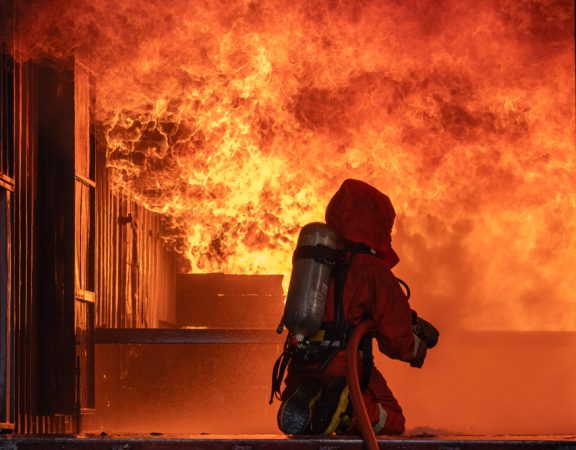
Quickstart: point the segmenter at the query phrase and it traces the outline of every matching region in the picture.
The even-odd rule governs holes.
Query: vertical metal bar
[[[8,78],[5,75],[5,65],[8,57],[0,52],[0,173],[4,173],[4,156],[7,138],[7,124],[6,124],[8,112],[7,107],[7,95],[8,93],[5,78]]]
[[[22,119],[24,140],[25,144],[21,150],[24,154],[24,159],[21,186],[25,186],[24,191],[23,213],[21,219],[24,226],[24,242],[22,259],[24,263],[24,277],[22,281],[24,285],[25,323],[26,327],[25,331],[27,352],[26,361],[26,406],[25,413],[27,418],[26,423],[30,432],[42,432],[41,422],[37,420],[36,369],[36,344],[37,338],[35,314],[35,268],[36,254],[35,247],[36,243],[35,234],[35,210],[37,178],[37,169],[36,171],[38,121],[37,82],[36,71],[30,63],[22,64],[24,76],[22,86],[22,92],[25,96],[23,104]]]
[[[19,184],[21,178],[20,173],[22,164],[21,137],[21,92],[22,87],[21,78],[21,68],[19,64],[15,67],[14,110],[15,117],[14,124],[15,152],[15,175],[16,187],[14,211],[15,233],[15,284],[20,286],[22,274],[21,254],[22,238],[22,226],[20,218],[21,206],[21,190]],[[14,307],[15,331],[15,356],[16,362],[15,367],[17,375],[16,381],[16,422],[17,425],[16,432],[22,432],[24,427],[22,414],[23,392],[22,386],[23,362],[22,327],[22,314],[23,304],[22,289],[17,289]]]
[[[8,226],[7,237],[8,271],[7,296],[9,303],[8,312],[8,326],[11,331],[10,335],[10,339],[8,343],[8,357],[10,368],[8,375],[10,382],[6,390],[10,399],[7,405],[11,424],[15,427],[16,414],[15,401],[16,397],[15,382],[15,352],[14,313],[14,303],[13,274],[14,265],[13,264],[13,245],[12,241],[13,237],[12,228],[12,195],[11,193],[7,195],[8,214],[7,219]]]
[[[27,212],[28,194],[28,132],[29,134],[26,102],[30,88],[28,83],[27,74],[28,66],[18,63],[15,70],[14,101],[15,118],[14,123],[15,149],[16,156],[15,181],[16,182],[14,212],[15,234],[15,283],[20,288],[15,291],[16,296],[14,305],[16,361],[15,368],[17,376],[16,383],[17,432],[26,433],[30,431],[30,391],[31,387],[30,370],[29,327],[28,315],[30,306],[29,301],[28,278],[29,262],[27,252],[27,242],[29,238],[29,228]]]

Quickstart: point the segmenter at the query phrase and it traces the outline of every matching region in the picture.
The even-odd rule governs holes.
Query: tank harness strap
[[[376,255],[376,252],[370,247],[360,243],[348,242],[345,249],[347,253],[345,267],[345,271],[343,275],[342,285],[335,292],[335,299],[339,304],[338,308],[340,316],[338,320],[340,320],[342,332],[342,347],[346,348],[348,339],[351,335],[354,327],[347,321],[342,319],[344,316],[343,306],[344,286],[349,268],[353,257],[358,254],[367,254]],[[360,349],[362,352],[362,373],[360,381],[360,387],[362,392],[366,392],[374,365],[373,349],[372,342],[373,336],[369,334],[365,335],[360,344]]]
[[[334,293],[333,297],[334,301],[333,307],[334,317],[332,321],[323,323],[321,327],[327,330],[327,335],[329,340],[340,340],[340,344],[341,348],[345,348],[347,344],[347,338],[352,332],[352,325],[344,319],[344,292],[347,275],[353,258],[356,254],[362,253],[375,255],[375,252],[369,247],[361,243],[347,242],[345,246],[339,253],[337,261],[333,271],[334,283]]]
[[[411,295],[411,291],[410,288],[406,282],[401,279],[397,277],[396,278],[396,279],[400,285],[404,287],[406,291],[405,296],[406,294],[406,298],[407,302],[409,300]]]
[[[293,355],[285,346],[285,348],[276,361],[273,368],[272,375],[272,388],[270,397],[269,404],[272,404],[275,396],[279,401],[281,398],[281,386],[284,379],[285,372],[287,367],[291,360]]]
[[[348,271],[350,266],[350,259],[348,259],[343,262],[336,265],[334,271],[334,318],[333,322],[336,326],[337,332],[340,336],[337,337],[346,339],[346,333],[349,323],[344,318],[344,303],[343,299],[344,295],[344,289]],[[341,340],[341,346],[345,347],[346,344]]]
[[[353,258],[357,253],[376,254],[371,248],[362,244],[349,242],[341,253],[338,261],[334,269],[334,318],[332,322],[324,323],[322,328],[326,328],[328,335],[332,334],[331,338],[339,340],[340,344],[338,348],[342,349],[346,348],[348,339],[352,332],[354,327],[351,323],[344,319],[344,291],[347,275]],[[362,352],[362,366],[361,389],[363,393],[368,386],[374,364],[372,340],[374,336],[366,335],[360,344],[360,349]],[[323,365],[325,367],[329,361],[325,361]],[[334,354],[330,359],[336,355]]]
[[[338,254],[337,250],[321,244],[318,244],[314,246],[301,246],[296,248],[293,254],[292,263],[299,259],[313,259],[332,264],[336,263]]]

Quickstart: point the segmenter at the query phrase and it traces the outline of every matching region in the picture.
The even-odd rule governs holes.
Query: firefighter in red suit
[[[360,244],[366,247],[369,251],[356,254],[351,260],[343,287],[342,308],[344,318],[354,326],[368,318],[376,323],[375,337],[379,351],[391,358],[406,362],[415,367],[422,367],[428,349],[436,345],[439,333],[431,324],[420,318],[411,310],[405,292],[391,270],[400,260],[391,246],[391,232],[395,216],[395,211],[389,198],[373,187],[361,181],[348,179],[344,182],[329,203],[326,212],[326,223],[335,231],[342,242]],[[281,430],[288,434],[329,434],[333,432],[354,433],[358,431],[349,399],[345,376],[346,372],[346,353],[342,348],[323,370],[311,373],[302,369],[302,364],[292,361],[288,367],[285,389],[281,396],[282,402],[278,414],[278,423]],[[366,379],[367,383],[363,395],[365,404],[375,432],[379,434],[401,434],[404,430],[405,419],[401,408],[380,372],[373,366]],[[334,283],[330,282],[323,320],[328,323],[334,316]]]

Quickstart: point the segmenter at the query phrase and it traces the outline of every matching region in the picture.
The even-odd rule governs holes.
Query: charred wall
[[[49,65],[20,63],[17,53],[13,67],[13,118],[14,184],[9,214],[11,233],[7,240],[9,249],[6,255],[12,267],[6,285],[9,292],[10,314],[13,325],[14,341],[4,346],[14,367],[11,382],[14,386],[10,400],[15,410],[11,422],[17,433],[61,433],[77,431],[81,396],[89,404],[89,395],[82,394],[94,389],[85,383],[82,387],[76,372],[81,363],[84,368],[93,367],[93,352],[88,346],[93,328],[85,317],[93,307],[94,295],[85,295],[88,306],[83,309],[79,304],[80,286],[75,285],[75,236],[90,230],[89,221],[76,221],[75,182],[75,110],[89,109],[89,105],[75,102],[75,85],[74,68],[62,69]]]
[[[21,62],[17,48],[1,54],[0,178],[0,429],[24,434],[39,433],[74,433],[80,431],[95,407],[94,376],[94,327],[155,327],[174,322],[176,260],[160,239],[160,217],[137,206],[129,197],[111,190],[103,151],[97,149],[93,113],[95,81],[89,69],[77,62]]]
[[[41,229],[43,222],[38,222],[37,212],[38,200],[38,147],[40,138],[38,106],[39,102],[38,75],[38,67],[31,64],[16,64],[14,89],[15,103],[15,155],[14,224],[14,311],[16,344],[15,342],[16,424],[16,431],[21,433],[70,432],[75,426],[73,417],[67,414],[55,415],[39,412],[39,400],[49,387],[53,378],[49,381],[42,378],[38,372],[44,364],[42,350],[49,350],[39,346],[44,331],[42,325],[44,320],[49,321],[50,317],[45,318],[41,315],[46,305],[39,302],[41,292],[38,288],[38,274],[41,269],[38,259],[38,240],[45,237]],[[49,371],[55,375],[57,363]],[[48,383],[41,387],[42,380]]]
[[[56,382],[58,367],[62,362],[61,356],[65,349],[56,347],[54,339],[42,340],[51,332],[44,327],[51,319],[42,313],[59,301],[67,302],[65,297],[55,297],[39,289],[47,285],[41,281],[39,286],[39,274],[44,270],[38,257],[40,249],[38,243],[48,238],[44,226],[46,217],[38,207],[39,179],[39,143],[41,139],[39,105],[41,101],[39,85],[39,67],[32,64],[14,64],[14,82],[13,86],[14,104],[14,187],[12,208],[10,212],[13,228],[10,245],[13,268],[11,283],[13,307],[14,339],[13,355],[14,369],[14,396],[15,414],[12,420],[18,433],[60,433],[74,431],[76,424],[72,414],[48,414],[46,404],[40,405],[44,396]],[[58,318],[70,322],[69,311],[62,311]],[[61,339],[66,334],[65,328],[57,328]],[[46,366],[48,353],[54,358],[59,357],[51,360],[50,368]],[[44,377],[39,371],[43,369],[53,376]],[[72,333],[73,329],[69,326],[66,331]],[[67,339],[74,339],[71,333]],[[73,340],[68,346],[73,346]]]
[[[14,154],[14,70],[13,59],[6,54],[0,53],[0,429],[7,430],[12,430],[14,426],[14,357],[13,353],[14,341],[14,322],[11,280],[12,268],[12,236],[11,205],[13,201],[14,181],[14,166],[13,162]]]
[[[110,190],[110,171],[106,167],[104,148],[96,152],[96,166],[98,177],[98,184],[96,190],[96,223],[97,257],[98,264],[96,269],[97,289],[99,295],[96,314],[96,328],[154,328],[175,323],[176,258],[174,254],[166,250],[160,235],[162,226],[159,215],[150,212],[138,205],[129,197]]]

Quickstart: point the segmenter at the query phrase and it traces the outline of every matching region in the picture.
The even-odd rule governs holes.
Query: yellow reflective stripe
[[[381,406],[383,405],[378,404],[379,410],[379,419],[377,423],[373,425],[373,429],[375,434],[381,433],[380,432],[384,428],[387,418],[387,411]]]
[[[327,331],[323,329],[320,329],[317,333],[310,337],[309,341],[312,342],[320,342],[324,340],[325,331]]]
[[[331,419],[330,423],[326,429],[324,430],[323,434],[327,435],[331,434],[336,431],[339,425],[342,416],[346,410],[348,405],[349,393],[348,385],[346,385],[340,396],[338,405]]]

